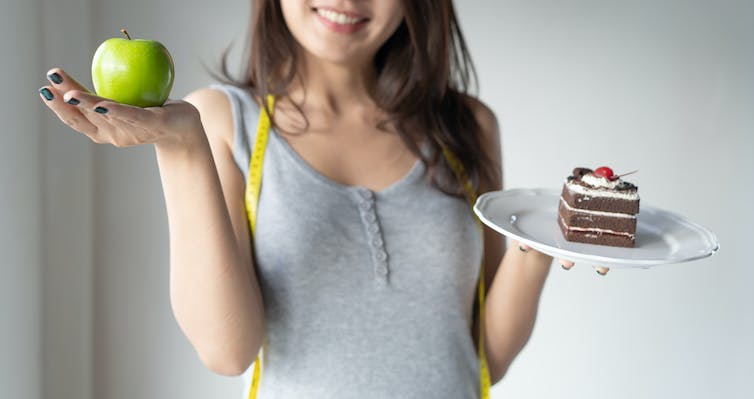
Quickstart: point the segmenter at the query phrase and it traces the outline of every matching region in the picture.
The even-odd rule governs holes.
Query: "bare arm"
[[[485,336],[486,352],[492,384],[498,382],[507,371],[510,365],[526,344],[532,333],[542,290],[553,258],[530,249],[526,252],[521,251],[516,243],[506,250],[504,240],[497,232],[485,227],[485,280],[488,287],[486,299]],[[502,189],[502,175],[499,132],[496,119],[492,111],[478,101],[474,106],[477,119],[483,130],[486,144],[484,148],[488,149],[487,155],[497,163],[499,174],[493,181],[480,181],[480,193]]]
[[[262,299],[251,259],[249,235],[243,203],[244,193],[244,181],[232,158],[232,142],[233,130],[229,104],[224,94],[206,88],[190,94],[186,99],[199,110],[206,134],[193,146],[186,148],[155,147],[168,211],[171,267],[170,278],[172,308],[180,326],[206,366],[218,374],[238,375],[248,368],[261,346],[264,329],[264,320]]]
[[[168,101],[163,107],[139,108],[117,103],[95,96],[58,67],[49,72],[50,85],[40,88],[40,98],[67,125],[97,143],[125,147],[152,143],[155,148],[166,202],[170,237],[170,291],[171,303],[177,322],[207,367],[220,374],[241,374],[253,360],[261,344],[264,329],[262,300],[251,260],[249,238],[243,206],[244,182],[233,162],[231,148],[233,129],[228,101],[223,94],[210,90],[200,90],[188,96],[187,101]]]
[[[521,252],[516,245],[507,250],[487,296],[485,334],[487,344],[486,350],[490,368],[490,374],[493,384],[503,378],[511,364],[530,338],[536,318],[539,300],[553,258],[532,250]]]

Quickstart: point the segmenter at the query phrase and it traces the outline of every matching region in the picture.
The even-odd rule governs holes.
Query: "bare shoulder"
[[[184,97],[184,101],[190,103],[198,110],[206,133],[211,142],[220,140],[230,146],[233,141],[233,117],[230,102],[225,93],[221,90],[209,87],[206,87],[195,90]]]

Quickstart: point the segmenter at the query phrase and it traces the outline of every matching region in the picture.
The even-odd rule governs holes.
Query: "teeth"
[[[321,16],[328,20],[337,24],[343,25],[347,25],[354,24],[360,21],[360,19],[348,16],[348,15],[325,9],[317,9],[316,12]]]

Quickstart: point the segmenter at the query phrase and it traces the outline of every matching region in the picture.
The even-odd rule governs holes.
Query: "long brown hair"
[[[373,62],[378,76],[373,98],[378,107],[389,116],[379,127],[389,126],[398,133],[411,152],[420,157],[430,171],[430,177],[437,188],[453,195],[464,195],[461,185],[444,159],[442,149],[447,148],[456,156],[473,181],[497,177],[496,166],[483,150],[482,133],[471,107],[470,91],[477,79],[475,70],[455,13],[452,0],[403,0],[404,21],[378,51]],[[287,89],[296,76],[298,70],[297,43],[287,27],[278,0],[252,0],[252,11],[249,36],[240,79],[234,79],[228,69],[227,52],[222,58],[219,79],[247,89],[260,99],[270,94],[279,98],[287,96]],[[433,150],[425,153],[419,149],[423,142]]]

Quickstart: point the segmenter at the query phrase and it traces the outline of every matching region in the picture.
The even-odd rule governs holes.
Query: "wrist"
[[[538,251],[534,249],[530,249],[529,253],[530,252],[532,256],[537,258],[548,263],[552,262],[553,258],[553,257],[542,252]]]
[[[538,265],[542,267],[549,267],[552,263],[553,257],[538,251],[531,249],[523,256],[528,259],[527,260],[529,264]]]
[[[164,137],[160,140],[153,143],[157,152],[195,152],[198,150],[202,150],[209,145],[206,135],[202,128],[195,128],[180,132]]]

